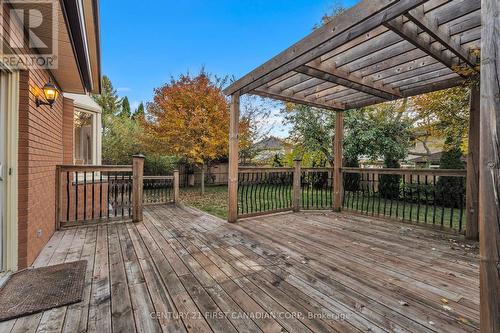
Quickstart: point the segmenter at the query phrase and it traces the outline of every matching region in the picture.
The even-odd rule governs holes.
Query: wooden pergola
[[[480,87],[471,87],[468,169],[467,174],[467,236],[474,239],[479,234],[481,258],[481,332],[500,332],[500,94],[500,0],[364,0],[356,6],[340,14],[331,21],[240,79],[226,89],[225,93],[231,96],[231,109],[229,163],[229,222],[236,222],[237,216],[239,101],[242,95],[249,94],[331,110],[337,112],[335,143],[334,179],[341,179],[342,163],[343,111],[457,86],[480,73]],[[333,209],[341,210],[342,182],[335,181]]]

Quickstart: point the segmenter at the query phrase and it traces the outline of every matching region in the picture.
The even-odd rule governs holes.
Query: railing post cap
[[[144,159],[146,157],[142,154],[136,154],[131,157],[136,158],[140,158]]]

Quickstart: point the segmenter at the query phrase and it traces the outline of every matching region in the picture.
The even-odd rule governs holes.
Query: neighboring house
[[[0,257],[0,280],[2,272],[15,271],[30,266],[55,230],[55,173],[57,164],[91,164],[100,162],[100,111],[87,94],[100,92],[100,54],[98,5],[97,0],[55,0],[42,2],[24,1],[0,1],[0,32],[1,43],[0,54]]]
[[[410,162],[415,164],[415,167],[420,168],[424,168],[428,167],[433,168],[439,168],[441,159],[443,152],[441,151],[430,154],[429,156],[422,156],[418,157],[408,160]],[[461,159],[462,162],[466,163],[467,160],[465,156],[462,156]]]
[[[422,141],[416,140],[414,147],[411,148],[409,153],[405,161],[411,162],[416,159],[420,157],[426,158],[435,153],[441,152],[443,148],[444,144],[444,139],[436,137],[428,137],[424,144]]]
[[[284,140],[273,136],[270,136],[258,142],[254,145],[253,149],[256,153],[256,156],[251,161],[260,164],[264,164],[271,161],[277,155],[282,156],[291,152],[292,150],[292,146]]]

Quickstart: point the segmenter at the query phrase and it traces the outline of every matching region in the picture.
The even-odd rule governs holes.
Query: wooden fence
[[[56,229],[85,224],[99,223],[115,221],[142,221],[142,208],[144,204],[159,204],[173,202],[178,202],[179,192],[178,172],[174,171],[174,176],[154,177],[143,176],[143,158],[134,158],[134,164],[129,166],[93,166],[71,165],[57,165],[56,170]]]
[[[388,169],[350,168],[344,167],[342,171],[342,206],[343,210],[391,219],[432,225],[463,232],[466,226],[466,170],[420,169]],[[331,210],[333,206],[333,193],[335,181],[332,168],[301,168],[298,161],[294,168],[270,168],[240,167],[238,181],[238,217],[245,217],[291,210]]]

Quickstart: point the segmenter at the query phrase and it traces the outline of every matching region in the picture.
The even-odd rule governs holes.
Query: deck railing
[[[254,168],[242,167],[239,170],[238,185],[238,216],[248,216],[281,211],[289,210],[293,208],[292,195],[293,173],[293,168]]]
[[[177,193],[175,189],[178,188],[179,180],[178,171],[174,171],[174,175],[170,176],[144,176],[143,199],[143,203],[147,205],[154,204],[168,203],[172,203],[176,202]]]
[[[433,225],[456,230],[461,232],[465,230],[466,216],[465,170],[419,169],[390,169],[350,168],[344,167],[342,171],[343,179],[343,209],[355,212],[392,219]],[[238,216],[242,217],[255,215],[266,214],[289,210],[332,210],[333,188],[333,168],[301,168],[298,163],[294,168],[278,168],[240,167],[239,172],[238,201]]]
[[[343,205],[344,209],[371,215],[412,222],[436,225],[460,231],[464,230],[466,222],[466,195],[465,191],[466,185],[466,170],[422,169],[379,169],[357,168],[343,168]]]
[[[57,227],[75,225],[94,222],[116,220],[127,220],[132,219],[133,166],[90,166],[58,165],[56,173],[56,221]]]
[[[144,204],[161,204],[179,201],[179,180],[178,171],[174,171],[174,176],[143,176],[142,161],[141,157],[137,162],[134,158],[134,166],[93,166],[71,165],[60,165],[56,167],[56,228],[114,221],[142,221],[142,208]]]
[[[301,195],[300,195],[301,203],[300,208],[308,210],[309,209],[331,209],[332,207],[333,172],[332,168],[301,168],[301,185],[300,189]]]

